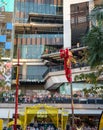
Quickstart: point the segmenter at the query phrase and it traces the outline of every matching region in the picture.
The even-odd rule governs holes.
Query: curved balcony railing
[[[43,74],[43,78],[50,72],[55,72],[64,70],[64,65],[57,65],[59,66],[55,66],[49,67],[47,71]],[[76,64],[72,64],[72,69],[85,67],[89,65],[86,63],[79,63],[77,62]]]
[[[36,81],[40,81],[44,80],[45,76],[50,72],[56,72],[64,70],[64,65],[58,65],[56,66],[52,66],[48,68],[46,72],[42,75],[38,74],[40,75],[35,74],[29,75],[25,75],[19,74],[19,80],[22,81],[22,80],[25,81],[31,81],[29,80]],[[88,64],[84,63],[75,63],[77,64],[72,64],[72,69],[84,67],[88,66]],[[12,78],[12,80],[15,80],[16,79],[16,75],[15,74]]]

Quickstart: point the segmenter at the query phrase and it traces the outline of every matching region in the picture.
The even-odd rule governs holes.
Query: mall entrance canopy
[[[51,106],[44,104],[40,104],[32,106],[27,106],[24,111],[24,112],[19,113],[19,120],[21,121],[21,125],[23,129],[24,130],[26,130],[27,125],[29,125],[33,120],[35,123],[35,119],[39,119],[38,118],[42,120],[42,122],[44,118],[48,118],[49,117],[54,125],[55,125],[56,128],[61,127],[62,130],[65,130],[66,128],[67,123],[68,119],[68,112],[67,112],[63,109],[59,109],[53,106]]]

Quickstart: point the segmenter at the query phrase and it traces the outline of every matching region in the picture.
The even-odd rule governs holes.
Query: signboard
[[[14,0],[0,0],[0,12],[13,12],[14,10]]]
[[[43,109],[39,110],[37,113],[37,117],[40,118],[47,118],[47,111]]]
[[[10,89],[11,85],[11,75],[12,63],[7,61],[3,62],[0,62],[0,79],[1,85],[0,83],[1,87],[0,85],[0,91],[5,91],[3,90],[8,91]]]

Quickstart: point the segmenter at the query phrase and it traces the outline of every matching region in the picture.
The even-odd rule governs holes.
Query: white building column
[[[64,48],[68,48],[66,47],[71,48],[71,25],[70,18],[71,20],[70,16],[71,18],[70,13],[70,2],[71,4],[70,0],[63,0],[63,17],[64,31]]]
[[[94,7],[94,0],[90,0],[89,3],[89,14],[91,11]]]

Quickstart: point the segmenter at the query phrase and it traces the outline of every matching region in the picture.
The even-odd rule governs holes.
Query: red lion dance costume
[[[75,62],[74,63],[76,62],[75,59],[74,59],[72,54],[71,51],[70,52],[68,48],[64,49],[66,50],[62,49],[60,51],[60,57],[63,58],[64,58],[64,64],[65,74],[68,81],[70,84],[72,82],[71,69],[71,62]]]

